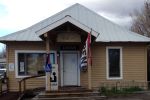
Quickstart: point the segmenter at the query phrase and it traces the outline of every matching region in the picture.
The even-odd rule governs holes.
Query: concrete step
[[[70,86],[72,87],[68,86],[70,87],[62,87],[58,89],[60,90],[56,91],[42,92],[37,95],[37,96],[32,99],[33,100],[101,100],[105,98],[101,96],[100,97],[100,93],[96,91],[95,92],[91,90],[85,89],[87,88],[80,87],[76,87],[72,86],[74,87]]]
[[[67,89],[69,90],[64,90],[52,91],[48,91],[45,93],[64,93],[68,92],[68,93],[81,92],[92,92],[92,90],[71,90]]]
[[[40,98],[36,97],[31,100],[104,100],[106,98],[103,96],[87,96],[85,97],[60,97],[46,98]]]
[[[65,92],[59,93],[60,92],[56,93],[49,93],[43,92],[39,94],[38,97],[41,98],[49,98],[62,97],[80,97],[93,96],[98,96],[101,94],[98,92],[67,92],[63,93]]]
[[[78,86],[76,87],[64,86],[66,87],[60,87],[58,91],[47,91],[47,93],[56,93],[61,92],[59,93],[66,92],[92,92],[92,90],[87,89],[83,87]]]

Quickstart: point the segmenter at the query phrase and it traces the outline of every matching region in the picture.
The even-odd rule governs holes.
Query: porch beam
[[[50,75],[50,72],[46,72],[46,91],[50,91],[51,89]],[[50,49],[49,38],[48,33],[44,33],[44,37],[46,38],[46,53],[49,54],[50,53]]]

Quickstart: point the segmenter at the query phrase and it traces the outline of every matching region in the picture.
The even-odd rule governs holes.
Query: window
[[[45,74],[44,67],[45,67],[46,59],[46,53],[42,52],[34,51],[16,51],[16,56],[17,72],[17,76],[25,76],[34,75],[38,75]],[[53,51],[51,54],[50,52],[50,60],[51,64],[55,64],[56,63],[56,59],[55,54]]]
[[[106,51],[107,55],[106,53],[107,57],[107,79],[122,79],[122,48],[120,47],[107,47],[107,53]]]

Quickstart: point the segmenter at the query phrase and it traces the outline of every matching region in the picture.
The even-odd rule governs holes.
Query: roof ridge
[[[104,17],[105,17],[97,13],[98,13],[88,8],[85,6],[78,3],[77,3],[77,5],[81,6],[81,7],[83,7],[86,9],[90,12],[94,14],[98,17],[100,17],[106,21],[120,28],[124,29],[124,30],[128,30],[129,32],[130,30],[127,29],[121,26],[114,22],[113,22],[110,20]],[[132,32],[132,31],[131,32]]]
[[[58,15],[66,11],[71,8],[75,7],[76,6],[81,4],[77,3],[73,5],[62,10],[52,15],[51,16],[44,19],[39,22],[38,22],[34,24],[27,28],[32,28],[37,25],[45,21]],[[64,15],[64,17],[65,17],[65,16]]]
[[[69,15],[77,21],[78,21],[82,24],[88,26],[86,27],[94,28],[92,29],[101,34],[97,37],[96,41],[125,41],[123,42],[132,41],[138,41],[143,42],[143,41],[147,42],[149,41],[150,43],[150,38],[140,35],[122,27],[114,22],[113,22],[99,14],[83,5],[77,3],[69,7],[64,9],[65,10],[60,11],[57,13],[39,22],[19,31],[17,31],[13,33],[7,35],[2,38],[0,38],[0,41],[10,41],[8,40],[20,41],[24,40],[31,41],[40,41],[41,39],[36,33],[36,31],[44,27],[53,23],[54,22],[59,20],[67,15]],[[23,38],[20,38],[21,37]]]
[[[123,27],[114,22],[113,22],[110,20],[106,18],[92,10],[80,4],[79,5],[85,8],[89,11],[97,16],[102,18],[106,21],[112,24],[113,24],[118,27],[122,29],[127,31],[132,32],[132,34],[142,37],[148,38],[150,38],[143,35],[136,33]]]

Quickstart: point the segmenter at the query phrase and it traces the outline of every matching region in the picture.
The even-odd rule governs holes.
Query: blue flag
[[[45,72],[52,72],[52,66],[50,62],[50,54],[46,54],[46,63],[45,68]]]

